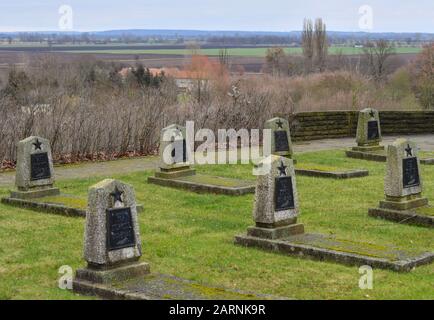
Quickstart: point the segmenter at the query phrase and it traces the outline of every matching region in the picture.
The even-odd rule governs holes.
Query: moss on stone
[[[312,170],[328,172],[340,172],[348,170],[336,167],[318,164],[306,163],[299,163],[296,165],[296,169],[308,170]]]
[[[239,187],[248,185],[250,184],[245,181],[241,180],[222,177],[213,176],[205,175],[193,175],[195,176],[184,177],[177,180],[179,180],[191,182],[200,184],[213,185],[225,187],[234,187],[232,188]]]
[[[87,201],[86,199],[70,195],[61,195],[57,196],[51,196],[39,198],[32,200],[38,203],[44,203],[60,205],[67,207],[86,210],[87,206]]]
[[[434,216],[434,207],[430,206],[425,206],[427,207],[422,207],[418,208],[415,210],[417,214],[428,216]]]

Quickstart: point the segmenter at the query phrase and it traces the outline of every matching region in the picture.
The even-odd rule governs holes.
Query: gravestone
[[[380,122],[379,115],[378,111],[371,108],[367,108],[360,111],[359,113],[357,131],[357,136],[356,140],[359,147],[378,147],[382,139]]]
[[[382,138],[380,120],[378,111],[372,108],[367,108],[359,111],[357,130],[356,138],[357,146],[346,151],[346,155],[352,158],[383,162],[387,161],[384,152],[384,146],[380,145]]]
[[[155,176],[159,178],[174,178],[186,176],[190,176],[195,174],[195,170],[191,168],[191,165],[189,161],[189,157],[190,151],[189,146],[186,141],[186,128],[179,125],[174,124],[162,129],[160,137],[160,141],[159,156],[160,156],[159,171],[157,171]]]
[[[422,196],[423,187],[417,146],[414,142],[407,139],[398,139],[393,144],[388,146],[387,155],[387,169],[384,186],[385,200],[381,201],[378,208],[369,208],[369,216],[381,218],[401,223],[410,224],[427,227],[434,227],[434,208],[430,207],[428,199]]]
[[[48,140],[40,137],[32,136],[19,142],[17,148],[16,183],[17,191],[11,191],[11,198],[26,199],[36,198],[46,196],[57,195],[60,193],[59,189],[53,187],[55,181],[54,176],[54,172],[52,156],[50,144]]]
[[[397,139],[392,145],[388,146],[387,155],[387,169],[384,188],[386,199],[380,203],[380,208],[403,210],[424,206],[428,204],[428,200],[422,197],[422,178],[420,172],[420,161],[418,155],[418,149],[416,143],[407,139]]]
[[[253,212],[253,216],[256,226],[248,228],[248,236],[261,237],[269,239],[275,239],[305,232],[302,224],[297,224],[297,218],[299,214],[298,197],[293,160],[279,156],[272,155],[260,162],[259,166],[269,166],[270,170],[267,174],[258,176],[255,194],[255,202]]]
[[[86,219],[84,251],[84,257],[88,268],[77,270],[74,286],[74,290],[80,292],[86,282],[95,283],[108,283],[130,279],[149,273],[149,264],[139,262],[142,252],[137,213],[137,207],[133,187],[113,179],[106,179],[90,188],[88,196],[88,208],[86,214]]]
[[[290,132],[289,122],[285,119],[278,117],[271,119],[266,122],[264,128],[271,130],[271,154],[279,156],[284,156],[292,159],[293,154],[292,143],[291,139]]]

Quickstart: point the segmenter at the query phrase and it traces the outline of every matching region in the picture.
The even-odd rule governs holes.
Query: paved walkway
[[[158,159],[156,156],[148,157],[128,159],[124,159],[116,161],[89,163],[84,163],[76,165],[60,166],[55,168],[56,179],[61,180],[75,178],[86,178],[90,176],[109,176],[114,173],[119,174],[123,174],[145,170],[155,169],[157,167]],[[294,149],[296,153],[347,148],[354,145],[354,138],[342,138],[340,139],[328,139],[302,142],[294,144]],[[417,143],[421,150],[428,151],[434,151],[434,134],[429,135],[421,135],[407,136]],[[15,172],[0,173],[0,187],[12,186],[14,183]],[[383,142],[386,146],[399,137],[397,136],[388,136],[383,138]]]

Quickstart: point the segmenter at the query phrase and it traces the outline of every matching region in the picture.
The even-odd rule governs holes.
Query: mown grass
[[[119,49],[81,50],[67,51],[74,53],[111,54],[146,54],[169,55],[190,55],[192,50],[186,49],[144,49],[146,50],[130,48],[132,49]],[[259,47],[257,48],[231,48],[227,49],[229,56],[254,57],[265,57],[268,48],[264,47]],[[345,47],[329,47],[329,54],[336,55],[334,54],[355,55],[363,54],[363,48]],[[398,54],[404,54],[419,53],[422,48],[414,47],[399,47],[394,51]],[[207,56],[219,56],[219,49],[201,49],[200,53]],[[302,55],[302,48],[294,47],[296,48],[284,48],[285,52],[288,54]]]
[[[253,195],[234,197],[219,195],[204,195],[147,184],[147,178],[153,172],[143,172],[112,176],[131,184],[135,187],[138,202],[144,204],[144,211],[139,217],[143,246],[143,260],[150,262],[153,272],[169,274],[212,285],[300,299],[434,299],[434,264],[420,267],[410,273],[400,273],[384,270],[374,270],[374,289],[366,291],[359,289],[358,284],[360,275],[357,267],[350,267],[332,263],[314,261],[235,246],[233,242],[234,235],[244,233],[252,223]],[[385,164],[346,158],[343,151],[328,151],[296,155],[298,161],[338,167],[370,169],[370,177],[348,180],[323,179],[297,176],[297,181],[301,205],[301,222],[305,224],[307,232],[335,234],[340,238],[374,243],[379,245],[394,244],[407,249],[418,249],[422,251],[433,251],[433,229],[402,225],[368,217],[367,210],[383,198],[383,181]],[[71,218],[34,212],[0,205],[0,299],[82,299],[69,291],[57,289],[58,267],[69,264],[74,270],[84,265],[82,254],[84,218]],[[253,179],[251,166],[205,166],[197,167],[199,173],[218,175],[236,178]],[[88,187],[105,177],[61,181],[57,184],[64,192],[85,197]],[[425,195],[434,201],[434,166],[422,166],[425,188]],[[7,190],[3,187],[0,191],[1,196],[6,195]]]

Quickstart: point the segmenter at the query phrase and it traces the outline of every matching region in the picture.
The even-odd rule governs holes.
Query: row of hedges
[[[296,114],[292,120],[292,136],[295,141],[312,140],[330,138],[352,137],[356,135],[358,112],[352,111],[340,111],[338,112],[318,112],[300,113]],[[380,118],[383,135],[394,135],[425,134],[434,133],[434,111],[410,111],[406,112],[396,111],[380,111]]]

